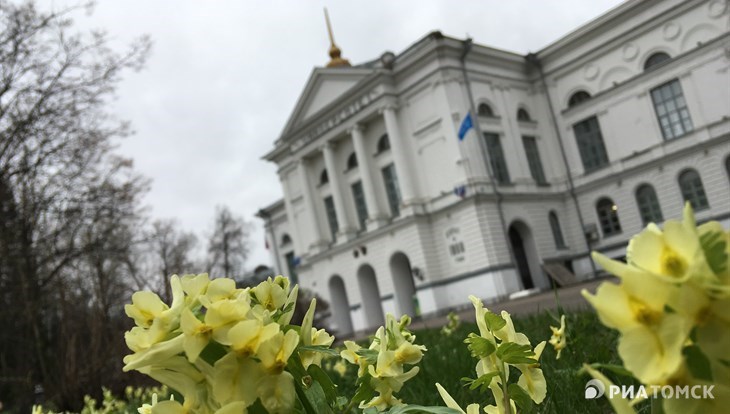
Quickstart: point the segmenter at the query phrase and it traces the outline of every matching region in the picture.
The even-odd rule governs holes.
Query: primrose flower
[[[560,359],[561,351],[565,348],[566,344],[565,329],[565,315],[561,315],[560,323],[560,327],[558,328],[550,326],[552,332],[552,336],[549,341],[549,342],[554,348],[557,352],[556,359]]]
[[[440,395],[447,407],[454,409],[458,411],[462,414],[478,414],[480,411],[480,406],[477,404],[470,404],[465,411],[461,408],[445,389],[438,383],[435,384]]]

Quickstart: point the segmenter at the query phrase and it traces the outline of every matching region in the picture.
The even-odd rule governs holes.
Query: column
[[[395,113],[395,105],[387,104],[381,109],[384,119],[386,128],[389,138],[401,194],[403,204],[408,205],[413,201],[415,194],[414,182],[411,176],[405,145],[400,133]]]
[[[341,179],[342,173],[337,170],[334,155],[334,150],[332,142],[327,142],[323,147],[323,153],[333,199],[334,203],[337,220],[339,227],[339,231],[338,235],[344,235],[347,240],[356,234],[357,230],[350,224],[349,217],[346,210],[341,190]]]
[[[377,199],[373,178],[372,164],[365,145],[363,133],[364,127],[359,124],[355,124],[349,131],[353,140],[355,151],[358,161],[358,165],[368,212],[368,221],[376,223],[376,227],[386,223],[388,215],[382,211]]]
[[[313,241],[308,247],[310,250],[327,243],[323,239],[321,233],[319,223],[316,212],[317,212],[311,190],[306,163],[306,159],[303,158],[298,161],[297,167],[300,179],[300,184],[303,192],[303,196],[307,212],[306,215],[310,224],[310,227]]]

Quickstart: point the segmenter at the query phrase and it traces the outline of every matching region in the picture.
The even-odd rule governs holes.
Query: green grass
[[[563,351],[559,360],[555,359],[556,353],[548,343],[539,361],[548,385],[547,397],[542,403],[519,413],[551,413],[560,414],[571,413],[584,414],[613,412],[606,399],[588,400],[584,399],[584,387],[590,376],[577,374],[583,363],[621,364],[616,349],[618,335],[616,331],[604,327],[592,311],[566,314],[568,346]],[[491,392],[482,394],[464,387],[461,378],[466,377],[474,378],[476,361],[470,354],[463,340],[471,332],[478,332],[476,325],[464,323],[449,337],[441,335],[440,329],[428,329],[415,332],[417,343],[426,345],[428,349],[420,365],[421,371],[415,378],[407,382],[398,395],[404,402],[423,405],[444,405],[434,384],[439,381],[464,409],[469,403],[478,403],[482,406],[494,403]],[[550,325],[560,325],[548,313],[525,317],[514,317],[516,331],[525,333],[530,339],[533,346],[551,336]],[[332,371],[331,376],[340,389],[340,395],[352,396],[355,391],[356,368],[348,365],[348,372],[344,379]],[[632,384],[630,379],[604,372],[615,384]],[[638,413],[650,413],[649,405],[645,403],[636,407]],[[513,368],[512,381],[516,382],[520,372]]]

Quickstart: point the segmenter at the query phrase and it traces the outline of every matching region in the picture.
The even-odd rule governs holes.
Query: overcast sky
[[[326,64],[329,44],[322,9],[327,5],[336,39],[345,57],[355,64],[377,58],[386,50],[398,53],[431,31],[438,30],[455,37],[473,36],[475,42],[520,53],[536,51],[622,2],[618,0],[556,0],[406,1],[378,0],[336,1],[100,0],[92,15],[75,14],[77,27],[107,29],[115,47],[121,49],[137,35],[150,34],[154,45],[145,69],[138,73],[128,72],[119,87],[113,110],[119,117],[131,121],[136,134],[121,143],[119,152],[134,159],[136,169],[154,181],[146,200],[154,218],[177,218],[185,229],[201,236],[208,234],[216,205],[226,205],[256,226],[251,238],[252,253],[246,268],[271,261],[264,247],[263,225],[254,215],[259,209],[283,197],[275,166],[259,159],[273,146],[313,68]],[[58,0],[41,0],[42,9],[77,2]]]

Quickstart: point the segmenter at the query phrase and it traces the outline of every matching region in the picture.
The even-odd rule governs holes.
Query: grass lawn
[[[540,359],[548,387],[547,396],[542,404],[533,406],[531,410],[519,412],[567,414],[613,413],[613,411],[605,398],[590,400],[584,399],[584,387],[590,376],[576,374],[584,362],[592,363],[621,364],[616,349],[618,333],[601,325],[595,313],[590,310],[566,314],[568,346],[563,351],[559,360],[555,359],[556,353],[548,343]],[[475,324],[464,323],[450,336],[443,336],[438,329],[427,329],[415,332],[417,343],[426,345],[428,351],[419,365],[421,369],[420,373],[406,384],[398,395],[404,402],[425,405],[444,405],[434,384],[439,381],[464,409],[469,403],[478,403],[482,406],[494,403],[490,391],[484,394],[464,388],[461,377],[476,377],[475,368],[477,360],[472,357],[463,341],[470,332],[479,332]],[[513,318],[516,330],[527,334],[533,346],[551,336],[550,325],[560,325],[547,312],[537,315]],[[341,389],[340,395],[354,395],[357,367],[348,364],[348,371],[345,379],[334,372],[329,373]],[[632,384],[631,380],[603,371],[615,384]],[[650,413],[648,402],[635,407],[639,413]],[[514,368],[512,381],[516,383],[519,372]]]

